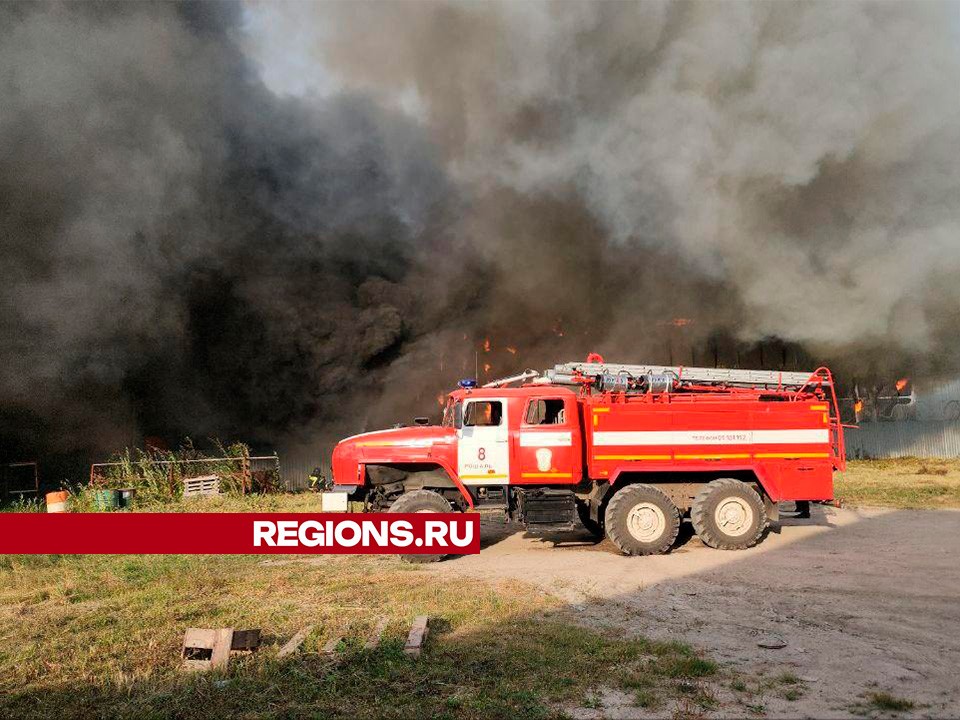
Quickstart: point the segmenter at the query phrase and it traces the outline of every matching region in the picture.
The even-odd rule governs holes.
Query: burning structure
[[[960,168],[953,159],[960,135],[955,13],[949,4],[808,3],[476,4],[331,3],[245,6],[204,2],[169,4],[10,4],[0,7],[1,230],[6,272],[0,291],[0,442],[7,456],[102,453],[149,436],[241,437],[265,445],[306,443],[410,416],[474,365],[496,375],[598,348],[609,354],[671,364],[737,363],[726,348],[765,355],[741,366],[788,367],[791,352],[830,362],[840,377],[881,378],[909,367],[913,378],[957,373]]]

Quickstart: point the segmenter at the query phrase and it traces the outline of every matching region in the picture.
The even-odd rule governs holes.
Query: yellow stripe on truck
[[[596,460],[668,460],[672,459],[671,455],[595,455],[593,459]]]
[[[712,454],[684,455],[678,454],[673,457],[679,460],[699,460],[738,459],[745,459],[750,457],[750,453],[736,453],[734,454]]]
[[[536,473],[522,473],[521,478],[572,478],[572,473],[552,472],[538,472]]]
[[[830,457],[829,453],[759,453],[754,455],[755,458],[778,458],[782,459],[803,458],[826,458]]]

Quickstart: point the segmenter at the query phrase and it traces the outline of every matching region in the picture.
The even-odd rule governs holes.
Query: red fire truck
[[[688,517],[701,540],[710,547],[732,550],[754,546],[770,522],[778,520],[778,502],[832,500],[832,472],[844,467],[843,433],[831,373],[824,367],[811,373],[609,364],[594,353],[585,362],[560,364],[542,374],[532,371],[479,386],[469,379],[448,397],[441,425],[436,426],[419,417],[415,426],[365,433],[342,440],[333,451],[331,492],[345,493],[371,511],[442,512],[493,509],[539,533],[574,529],[582,525],[597,536],[605,535],[624,553],[634,555],[665,553],[673,546],[682,520]]]

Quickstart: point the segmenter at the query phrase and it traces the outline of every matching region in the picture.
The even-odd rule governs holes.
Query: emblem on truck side
[[[552,465],[552,451],[546,448],[540,448],[535,452],[538,470],[542,472],[546,472],[550,470]]]

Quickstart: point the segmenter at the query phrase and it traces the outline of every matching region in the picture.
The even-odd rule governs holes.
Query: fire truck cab
[[[560,365],[542,375],[531,372],[478,387],[470,380],[448,395],[441,425],[417,425],[361,434],[341,441],[333,452],[333,492],[343,492],[369,510],[399,512],[500,511],[538,534],[584,527],[599,537],[605,535],[625,554],[665,553],[673,546],[682,520],[688,517],[704,544],[721,549],[742,549],[754,545],[778,514],[778,502],[833,499],[832,472],[843,467],[843,436],[830,372],[823,367],[812,374],[606,364],[594,355],[591,362]]]

